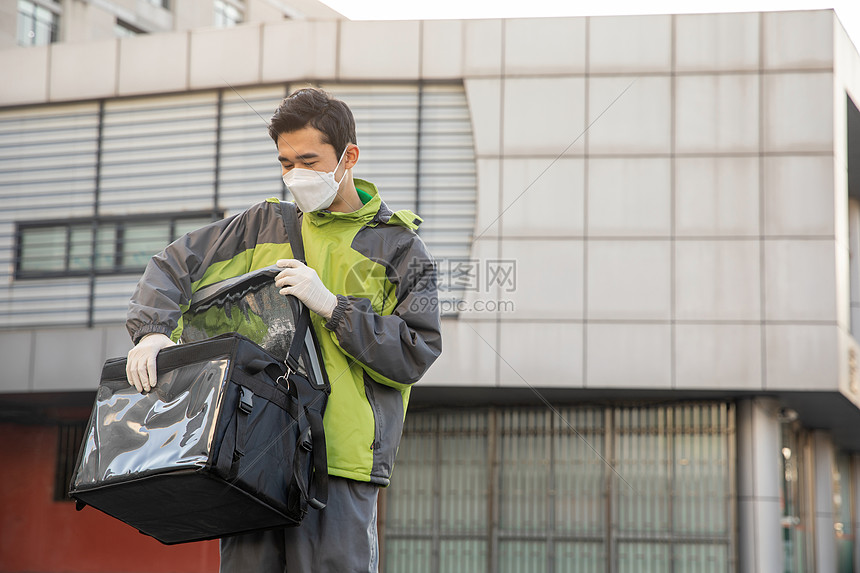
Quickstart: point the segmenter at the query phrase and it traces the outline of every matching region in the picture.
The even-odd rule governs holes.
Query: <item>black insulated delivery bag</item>
[[[88,504],[167,544],[197,541],[268,528],[298,525],[310,505],[319,508],[326,502],[327,476],[322,411],[325,392],[297,373],[286,373],[283,364],[242,335],[228,334],[205,341],[169,347],[158,354],[158,384],[148,393],[139,393],[126,380],[124,358],[106,362],[70,491],[81,507]]]
[[[296,299],[278,294],[273,278],[278,269],[268,267],[222,283],[195,296],[183,318],[189,328],[183,334],[184,343],[160,350],[157,359],[157,384],[149,393],[140,393],[126,381],[126,358],[109,359],[105,365],[69,492],[81,509],[88,504],[167,544],[205,540],[263,529],[298,525],[310,507],[321,509],[327,501],[327,463],[322,416],[330,388],[310,321],[309,310]],[[210,337],[225,325],[234,332]]]

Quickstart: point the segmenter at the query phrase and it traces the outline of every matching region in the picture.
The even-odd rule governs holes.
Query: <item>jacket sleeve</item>
[[[183,312],[189,304],[195,285],[214,264],[221,262],[227,264],[238,254],[254,247],[263,210],[259,205],[234,216],[215,222],[182,236],[150,260],[130,300],[126,325],[135,345],[145,334],[160,333],[178,338],[177,330]],[[237,269],[239,275],[248,270]],[[246,264],[242,259],[238,264]]]
[[[435,263],[420,238],[413,234],[410,245],[395,250],[403,253],[390,263],[389,278],[395,284],[397,304],[391,314],[383,316],[374,311],[369,299],[337,294],[338,303],[325,327],[334,333],[341,348],[364,366],[365,370],[376,382],[399,388],[417,382],[441,353],[441,326]]]

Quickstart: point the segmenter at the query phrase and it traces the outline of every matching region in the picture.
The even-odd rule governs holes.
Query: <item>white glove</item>
[[[129,384],[134,386],[139,392],[149,392],[157,383],[156,363],[156,357],[160,349],[176,344],[169,337],[160,333],[152,333],[144,336],[135,347],[128,352],[126,371]]]
[[[337,304],[337,297],[326,288],[315,270],[295,259],[282,259],[277,261],[277,266],[284,269],[275,278],[275,286],[282,287],[279,294],[286,295],[292,295],[301,301],[312,311],[329,321]]]

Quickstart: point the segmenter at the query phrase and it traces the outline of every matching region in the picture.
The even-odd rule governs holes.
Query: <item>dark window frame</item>
[[[170,243],[179,238],[176,233],[177,224],[185,220],[208,219],[210,223],[222,219],[224,215],[223,211],[202,210],[204,211],[165,213],[122,216],[108,216],[30,221],[18,221],[15,227],[15,280],[24,280],[65,277],[107,276],[129,274],[137,274],[143,271],[146,266],[124,265],[123,259],[124,236],[127,224],[149,223],[158,224],[169,220],[169,229]],[[65,242],[62,269],[40,270],[26,270],[22,268],[24,262],[23,239],[26,232],[35,229],[65,229]],[[109,268],[100,268],[92,264],[95,259],[98,243],[94,241],[89,248],[90,264],[85,268],[70,270],[72,242],[72,228],[91,226],[93,233],[90,237],[97,236],[100,229],[113,227],[113,246],[107,253],[112,253],[113,259]]]

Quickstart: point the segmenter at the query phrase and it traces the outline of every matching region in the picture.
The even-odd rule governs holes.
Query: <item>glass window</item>
[[[18,44],[23,46],[44,45],[57,41],[58,37],[59,17],[58,13],[49,9],[44,6],[28,0],[18,0],[17,21],[17,34]],[[59,11],[58,4],[55,9]]]
[[[207,225],[213,222],[212,217],[202,217],[200,218],[180,219],[175,221],[173,235],[172,233],[171,241],[175,240],[184,235]]]
[[[214,5],[214,26],[223,28],[235,26],[243,21],[243,10],[240,5],[224,0],[215,0]]]
[[[384,571],[443,571],[545,571],[551,566],[555,572],[668,571],[673,563],[676,571],[727,571],[731,566],[735,549],[733,511],[736,502],[733,464],[730,458],[734,436],[733,406],[723,403],[638,407],[573,407],[556,409],[510,408],[411,413],[407,416],[392,485],[385,492],[383,524]]]
[[[854,540],[852,512],[853,505],[852,500],[852,482],[850,456],[844,452],[838,453],[833,471],[833,487],[834,527],[836,539],[838,565],[837,570],[841,573],[851,573],[855,572],[854,561]]]
[[[799,573],[807,570],[807,544],[812,542],[809,533],[810,529],[807,514],[807,501],[803,494],[809,490],[805,484],[805,454],[804,450],[805,436],[788,424],[782,426],[782,446],[780,458],[782,463],[782,478],[780,482],[780,495],[782,507],[782,532],[784,556],[784,573]]]
[[[98,274],[137,272],[142,271],[151,257],[181,235],[204,226],[219,218],[221,214],[154,216],[150,219],[116,220],[87,220],[76,222],[49,224],[26,223],[19,227],[19,242],[17,268],[17,278],[40,277],[46,273],[72,275],[88,274],[92,269]]]
[[[69,271],[86,271],[92,266],[92,242],[93,224],[71,225],[69,241],[69,258],[68,267]]]
[[[144,268],[151,257],[160,251],[171,242],[169,221],[157,223],[148,222],[140,223],[132,223],[125,225],[122,242],[121,266],[127,268]]]
[[[117,236],[117,224],[104,223],[99,225],[96,235],[96,241],[95,245],[96,251],[95,267],[97,271],[110,271],[116,266]]]
[[[22,230],[20,236],[19,271],[50,271],[65,268],[65,261],[67,237],[67,230],[65,226],[34,228]]]

